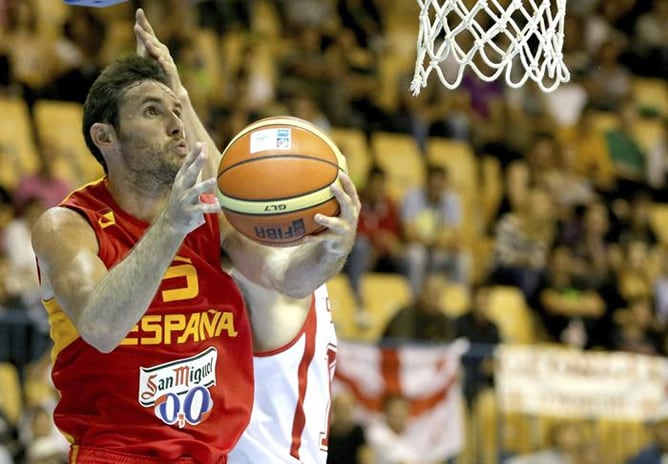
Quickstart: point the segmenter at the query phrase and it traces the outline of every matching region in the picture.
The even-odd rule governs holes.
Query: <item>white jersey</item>
[[[277,349],[254,354],[255,387],[253,408],[249,425],[228,458],[228,464],[325,464],[327,459],[327,444],[332,380],[335,366],[337,340],[332,319],[326,286],[323,285],[314,292],[310,308],[302,330],[292,341]]]

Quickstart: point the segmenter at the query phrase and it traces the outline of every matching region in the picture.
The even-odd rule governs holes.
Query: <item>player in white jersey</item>
[[[319,287],[311,297],[300,300],[292,299],[254,284],[233,271],[234,276],[242,290],[249,310],[254,342],[254,368],[255,380],[254,403],[250,422],[246,430],[228,458],[228,464],[326,464],[327,453],[331,388],[336,356],[336,336],[332,319],[326,286]]]

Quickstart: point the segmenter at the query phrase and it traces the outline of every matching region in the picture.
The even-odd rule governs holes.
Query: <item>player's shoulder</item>
[[[50,232],[57,232],[65,228],[76,226],[81,226],[87,224],[86,220],[78,213],[70,208],[60,206],[56,206],[46,209],[40,216],[34,226],[35,230],[44,229]]]
[[[37,248],[43,242],[49,245],[53,243],[61,237],[69,237],[70,240],[76,240],[78,236],[89,232],[92,233],[92,229],[86,220],[78,213],[72,209],[60,206],[56,206],[48,209],[42,213],[33,226],[32,231],[32,237],[33,245]]]

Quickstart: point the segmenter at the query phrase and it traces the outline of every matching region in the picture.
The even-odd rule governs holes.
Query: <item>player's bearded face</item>
[[[158,142],[150,136],[146,136],[131,134],[119,134],[122,145],[122,153],[123,159],[129,170],[137,174],[142,180],[142,182],[154,182],[158,184],[171,185],[180,167],[183,162],[183,158],[176,153],[174,147],[175,141],[170,140],[163,142]]]
[[[149,189],[171,185],[187,154],[183,126],[179,116],[180,108],[173,93],[164,85],[150,81],[145,81],[127,90],[120,108],[120,121],[118,131],[122,159],[128,170],[144,188]]]

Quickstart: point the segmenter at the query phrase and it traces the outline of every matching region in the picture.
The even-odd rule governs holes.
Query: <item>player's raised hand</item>
[[[135,17],[134,31],[137,43],[136,47],[136,51],[139,56],[151,57],[157,61],[169,76],[171,89],[178,94],[183,89],[176,65],[167,46],[159,40],[147,18],[143,9],[139,8],[136,12]]]
[[[312,236],[305,237],[306,241],[319,240],[323,240],[328,251],[340,256],[347,256],[352,249],[354,243],[359,215],[361,206],[357,191],[350,177],[343,171],[339,171],[339,181],[332,184],[331,189],[338,202],[340,207],[340,211],[339,215],[335,217],[316,214],[314,220],[319,224],[327,228],[326,232]]]
[[[177,174],[171,192],[168,203],[163,213],[164,220],[173,228],[185,234],[197,228],[205,222],[204,214],[220,212],[220,206],[215,196],[207,195],[217,183],[214,177],[198,182],[199,176],[206,161],[206,145],[197,142],[192,150],[187,156]]]

